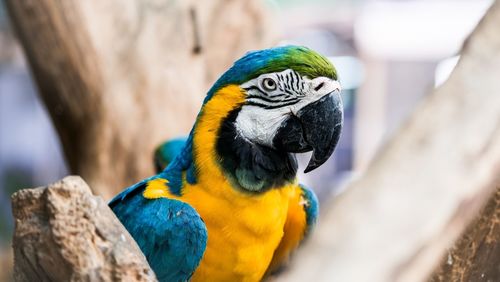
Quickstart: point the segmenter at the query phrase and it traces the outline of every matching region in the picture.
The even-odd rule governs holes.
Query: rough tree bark
[[[443,282],[452,281],[456,282],[479,281],[486,281],[491,282],[496,281],[500,281],[500,185],[498,185],[494,196],[489,201],[479,217],[468,227],[466,231],[456,243],[454,247],[450,249],[443,259],[439,268],[433,275],[430,282]]]
[[[152,152],[157,145],[169,137],[188,134],[204,95],[217,76],[248,49],[260,48],[269,43],[270,26],[267,21],[267,14],[261,1],[231,0],[200,1],[148,0],[134,1],[64,0],[6,0],[7,7],[39,88],[39,92],[49,111],[60,138],[71,172],[82,176],[96,193],[108,198],[125,187],[153,173]]]
[[[79,177],[71,176],[46,187],[22,190],[12,195],[13,207],[13,213],[16,221],[15,234],[13,239],[14,257],[14,280],[19,281],[156,281],[154,274],[138,246],[101,197],[92,196],[89,186]]]
[[[422,281],[426,279],[447,249],[479,211],[500,181],[500,32],[500,2],[496,1],[465,44],[458,65],[447,82],[427,97],[405,125],[385,147],[360,179],[351,185],[347,191],[332,203],[327,203],[316,232],[307,246],[298,253],[288,272],[279,277],[278,281]],[[475,265],[469,271],[476,273],[487,273],[492,263],[496,263],[498,279],[498,250],[495,262],[485,262],[488,258],[488,252],[484,252],[474,259]],[[492,236],[477,236],[472,243],[487,247]],[[492,216],[498,215],[498,203],[495,211],[488,214]],[[498,226],[490,232],[498,233]]]

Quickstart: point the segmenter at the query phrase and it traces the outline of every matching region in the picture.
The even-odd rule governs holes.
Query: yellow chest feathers
[[[208,231],[208,241],[204,255],[192,278],[193,281],[258,281],[262,278],[270,263],[283,235],[283,230],[287,216],[289,202],[293,190],[292,186],[273,189],[261,194],[250,194],[238,191],[233,188],[217,164],[217,158],[214,154],[218,128],[231,110],[244,101],[244,94],[238,86],[231,85],[219,90],[214,96],[203,108],[201,116],[198,120],[194,136],[193,149],[198,170],[197,183],[192,185],[184,181],[182,189],[182,196],[171,195],[166,186],[167,181],[163,179],[158,179],[150,181],[144,194],[145,198],[154,198],[163,197],[176,199],[190,204],[198,213],[204,221]]]
[[[279,189],[273,189],[261,195],[251,195],[239,192],[229,187],[220,187],[219,191],[225,191],[216,195],[207,191],[213,189],[204,189],[201,184],[191,185],[187,184],[183,189],[183,195],[179,197],[169,193],[167,189],[155,190],[155,182],[150,184],[145,194],[154,192],[159,193],[163,197],[176,199],[187,203],[194,207],[206,224],[208,232],[208,243],[203,257],[199,266],[192,277],[192,281],[259,281],[267,269],[283,235],[283,229],[286,220],[291,190],[291,186]],[[160,185],[164,187],[165,180],[156,180]],[[220,185],[228,185],[227,181],[221,181]]]

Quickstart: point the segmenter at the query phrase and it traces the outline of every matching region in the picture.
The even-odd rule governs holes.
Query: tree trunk
[[[218,75],[247,50],[262,47],[269,42],[269,26],[266,13],[261,1],[229,0],[202,1],[146,0],[142,1],[54,0],[6,0],[7,6],[38,86],[40,95],[48,109],[59,135],[71,172],[82,176],[96,193],[108,198],[127,186],[153,174],[152,155],[154,148],[167,138],[188,133],[205,94]]]
[[[379,154],[365,174],[332,203],[326,204],[317,229],[306,247],[299,252],[289,271],[280,276],[278,281],[421,281],[426,280],[447,249],[476,215],[500,182],[500,32],[500,2],[496,1],[465,44],[458,65],[447,82],[427,97],[409,120]],[[494,211],[487,210],[482,220],[497,223],[487,237],[480,230],[473,240],[471,249],[492,247],[496,249],[479,251],[472,261],[478,264],[463,270],[474,278],[497,271],[492,281],[498,281],[498,242],[492,238],[498,238],[498,201]],[[460,256],[468,252],[462,249]]]
[[[15,232],[13,241],[14,255],[14,281],[156,281],[154,274],[136,243],[103,200],[99,197],[92,196],[90,189],[80,177],[71,176],[46,187],[22,190],[12,195],[13,207],[13,212],[16,222]]]

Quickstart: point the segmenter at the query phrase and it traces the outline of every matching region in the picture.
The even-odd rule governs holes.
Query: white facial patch
[[[235,122],[236,127],[241,136],[250,141],[256,143],[269,146],[272,146],[272,140],[274,135],[277,131],[290,112],[290,109],[286,108],[269,109],[265,109],[255,106],[244,105],[242,108]]]
[[[341,90],[339,82],[335,80],[325,77],[320,77],[313,79],[302,77],[295,71],[289,69],[281,72],[275,73],[264,74],[239,86],[247,92],[247,103],[243,106],[236,119],[235,124],[236,128],[241,136],[251,142],[272,147],[273,139],[274,136],[284,121],[292,114],[297,114],[299,110],[309,104],[318,100],[324,96],[333,92],[339,95]]]

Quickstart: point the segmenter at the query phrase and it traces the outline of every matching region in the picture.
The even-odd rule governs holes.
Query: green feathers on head
[[[307,76],[310,80],[319,77],[326,77],[337,80],[337,73],[333,65],[328,59],[316,52],[306,47],[289,45],[287,46],[278,47],[262,50],[249,52],[235,62],[233,66],[221,76],[210,90],[204,102],[209,100],[218,89],[230,84],[235,84],[239,85],[247,81],[255,78],[262,74],[283,71],[291,68],[303,76]]]
[[[273,72],[279,72],[290,68],[296,71],[303,76],[306,76],[311,79],[318,77],[327,77],[337,80],[337,74],[334,67],[328,59],[314,51],[305,47],[295,46],[286,46],[274,49],[284,49],[280,54],[276,55],[270,59],[266,66],[255,73],[254,78],[261,74]]]

